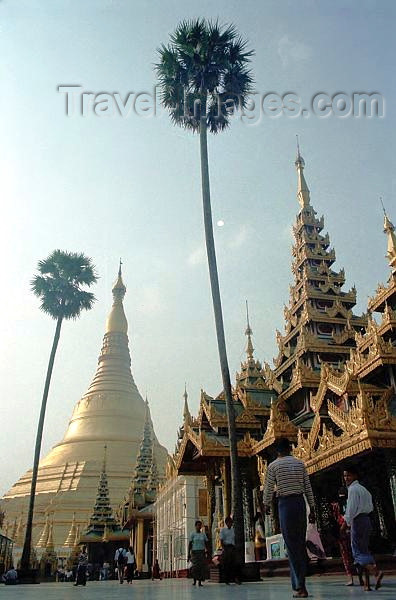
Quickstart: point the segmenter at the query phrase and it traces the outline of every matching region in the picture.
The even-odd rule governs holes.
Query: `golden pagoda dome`
[[[40,462],[37,484],[33,534],[33,544],[38,542],[45,527],[46,515],[51,511],[53,521],[52,532],[55,546],[62,546],[67,539],[69,544],[75,531],[85,530],[85,524],[91,515],[97,491],[97,484],[102,468],[103,446],[107,444],[107,476],[112,509],[116,510],[130,486],[131,473],[136,463],[145,426],[147,408],[132,376],[128,336],[128,325],[123,305],[126,288],[123,282],[120,263],[117,279],[112,289],[113,302],[108,318],[96,372],[87,391],[76,403],[64,437]],[[19,517],[22,511],[27,510],[31,481],[31,471],[27,471],[1,499],[2,509],[6,511],[9,521]],[[155,456],[160,473],[164,472],[167,456],[167,450],[161,446],[153,432],[153,443]]]

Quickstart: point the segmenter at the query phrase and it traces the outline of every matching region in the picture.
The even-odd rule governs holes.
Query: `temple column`
[[[136,544],[136,556],[137,569],[140,573],[142,570],[144,559],[144,520],[138,517],[137,521]]]
[[[221,477],[223,485],[223,506],[224,516],[227,517],[231,512],[231,494],[230,477],[229,466],[227,458],[224,458],[221,463]]]
[[[208,526],[208,535],[211,543],[213,520],[214,515],[216,502],[215,485],[215,468],[213,464],[209,466],[206,477],[207,490]]]

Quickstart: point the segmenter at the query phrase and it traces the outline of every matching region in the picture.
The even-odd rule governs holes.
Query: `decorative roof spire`
[[[117,524],[112,512],[109,495],[108,483],[106,470],[106,466],[107,444],[104,447],[104,455],[102,469],[100,476],[96,500],[92,515],[89,521],[89,525],[86,533],[95,532],[99,532],[103,535],[105,525],[115,527]]]
[[[251,337],[253,333],[251,327],[250,328],[249,317],[248,302],[246,299],[246,307],[247,327],[245,333],[247,337],[248,341],[247,342],[246,353],[248,358],[248,362],[254,360],[253,354],[254,350]]]
[[[140,446],[139,452],[137,459],[134,477],[131,486],[129,495],[132,504],[135,508],[139,508],[145,505],[146,501],[146,495],[150,481],[150,475],[152,467],[153,445],[152,427],[149,406],[147,398],[146,399],[146,410],[145,421],[142,440]]]
[[[76,532],[77,530],[75,516],[75,512],[73,512],[72,523],[67,537],[63,545],[66,547],[70,547],[72,548],[75,544]]]
[[[47,542],[45,548],[47,553],[52,552],[54,552],[54,548],[53,531],[53,520],[50,524],[49,529]]]
[[[152,444],[152,461],[147,489],[146,496],[146,501],[150,503],[155,502],[157,495],[160,482],[158,471],[157,464],[154,451],[154,444]]]
[[[394,270],[396,270],[396,241],[395,228],[389,218],[387,214],[381,196],[380,199],[384,214],[384,232],[388,237],[387,254],[386,256],[389,262],[390,267]]]
[[[183,412],[184,422],[188,424],[192,423],[191,422],[191,415],[189,410],[188,401],[188,395],[186,387],[186,382],[185,384],[185,390],[183,395],[184,401],[184,407]]]
[[[303,158],[300,153],[300,150],[298,136],[297,136],[297,155],[296,159],[295,164],[297,171],[298,180],[297,195],[298,200],[302,209],[310,205],[310,192],[305,179],[303,171],[305,166],[305,162]]]
[[[47,514],[44,526],[41,534],[36,546],[37,547],[45,548],[47,546],[47,542],[49,534],[49,525],[50,527],[49,519],[49,515]]]
[[[80,535],[80,525],[79,523],[76,527],[76,532],[73,547],[77,547],[79,545]]]
[[[127,334],[128,329],[128,325],[123,306],[123,301],[126,291],[126,287],[123,282],[122,277],[122,262],[120,258],[120,261],[117,279],[112,288],[113,300],[113,305],[107,320],[106,329],[106,333],[122,333]]]

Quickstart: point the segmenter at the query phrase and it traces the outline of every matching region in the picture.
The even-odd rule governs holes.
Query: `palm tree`
[[[28,515],[23,551],[21,559],[21,570],[26,573],[29,568],[35,495],[44,421],[47,401],[51,378],[63,320],[76,319],[83,310],[88,310],[92,308],[95,298],[92,293],[81,289],[85,286],[90,287],[98,280],[91,259],[80,253],[73,253],[55,250],[45,260],[39,261],[38,268],[39,274],[35,275],[31,283],[31,288],[34,294],[41,299],[41,310],[56,320],[56,328],[48,365],[37,430]]]
[[[223,131],[230,125],[230,119],[236,110],[246,107],[249,94],[252,90],[253,78],[247,66],[254,51],[247,50],[247,42],[240,37],[234,25],[224,26],[202,19],[181,22],[171,36],[169,45],[162,45],[158,51],[160,62],[155,66],[160,86],[162,103],[169,111],[173,123],[199,134],[200,143],[201,174],[205,236],[220,363],[226,403],[230,449],[232,501],[237,548],[242,555],[244,540],[242,497],[239,472],[234,408],[225,339],[213,230],[210,190],[207,140],[207,132],[216,133]]]

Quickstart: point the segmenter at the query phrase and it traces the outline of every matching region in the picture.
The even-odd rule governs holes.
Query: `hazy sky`
[[[307,105],[316,93],[379,92],[385,99],[384,118],[284,116],[235,120],[229,131],[209,140],[210,164],[214,220],[225,224],[215,230],[230,368],[233,375],[245,355],[245,298],[249,303],[255,353],[258,359],[270,361],[276,355],[275,328],[283,329],[283,304],[287,303],[291,278],[291,227],[296,216],[295,134],[299,132],[313,207],[325,217],[325,227],[337,252],[336,268],[345,267],[348,290],[355,282],[358,292],[357,313],[361,313],[377,285],[388,277],[379,195],[383,196],[389,215],[395,222],[395,130],[394,39],[396,4],[392,1],[246,0],[200,1],[200,15],[192,0],[140,3],[130,0],[3,0],[0,4],[0,189],[2,204],[2,265],[0,391],[1,395],[0,492],[5,490],[31,466],[35,431],[55,322],[41,313],[28,285],[38,262],[56,248],[87,253],[93,260],[100,276],[95,309],[64,325],[52,380],[44,435],[43,454],[62,438],[76,401],[86,390],[95,371],[120,255],[124,261],[125,307],[128,320],[133,374],[141,393],[150,399],[155,430],[161,442],[173,450],[182,411],[182,396],[186,382],[193,414],[197,410],[201,386],[212,396],[220,392],[221,385],[204,247],[201,202],[198,137],[174,127],[166,115],[104,115],[66,116],[65,95],[58,92],[58,85],[79,85],[88,93],[153,92],[156,51],[183,18],[202,16],[234,23],[257,53],[252,63],[258,94],[294,92]]]

